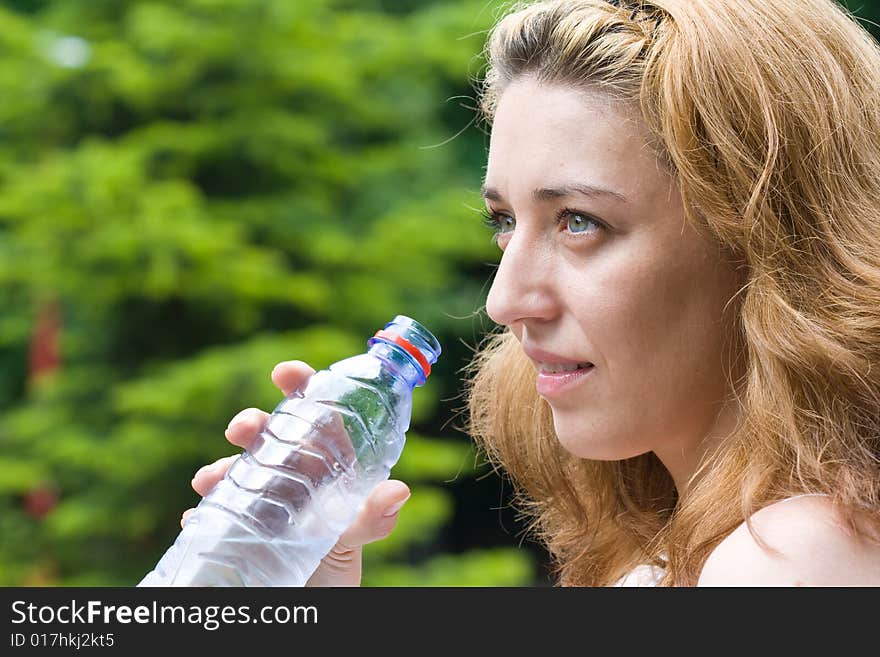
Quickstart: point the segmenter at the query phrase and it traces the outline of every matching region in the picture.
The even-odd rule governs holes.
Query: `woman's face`
[[[497,226],[502,258],[486,302],[489,317],[512,330],[535,365],[537,392],[550,404],[559,441],[571,454],[585,458],[614,461],[654,450],[681,487],[693,472],[702,449],[732,430],[737,412],[725,402],[729,391],[723,357],[725,333],[737,311],[733,306],[722,312],[742,284],[717,247],[687,224],[676,181],[661,166],[636,115],[602,93],[541,84],[526,77],[511,84],[501,95],[494,120],[484,190],[487,207]]]

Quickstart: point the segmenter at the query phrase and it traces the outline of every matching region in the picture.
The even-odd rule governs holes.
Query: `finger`
[[[199,495],[204,496],[220,481],[232,463],[239,455],[232,455],[218,460],[199,469],[195,474],[192,480],[191,484],[193,488]]]
[[[273,370],[271,374],[271,378],[274,384],[281,389],[284,395],[288,395],[303,388],[309,377],[315,373],[315,370],[305,362],[297,360],[279,362]]]
[[[257,408],[248,408],[241,411],[233,417],[225,431],[225,436],[228,441],[234,445],[246,449],[251,445],[254,439],[264,427],[268,419],[269,414]]]
[[[388,480],[377,485],[368,498],[353,524],[340,536],[339,543],[347,549],[353,549],[374,541],[384,538],[390,534],[396,523],[399,511],[410,496],[410,489],[405,483],[395,480]]]
[[[182,528],[188,519],[192,514],[195,510],[194,506],[193,508],[188,509],[184,511],[181,517],[180,524]]]

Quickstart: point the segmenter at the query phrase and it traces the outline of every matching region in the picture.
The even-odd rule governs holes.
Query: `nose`
[[[547,250],[541,249],[539,244],[519,228],[507,243],[487,297],[486,310],[490,318],[498,324],[509,326],[528,320],[547,320],[552,318],[557,309],[553,287],[554,275],[552,271],[553,259]]]

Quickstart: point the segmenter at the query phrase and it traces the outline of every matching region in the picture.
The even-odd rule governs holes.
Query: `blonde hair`
[[[505,86],[525,74],[547,83],[602,90],[639,108],[659,153],[678,182],[691,222],[744,262],[748,279],[739,296],[737,326],[742,344],[745,373],[737,390],[745,417],[736,433],[703,461],[700,478],[679,497],[671,477],[652,452],[615,463],[576,459],[556,441],[550,408],[534,391],[534,369],[508,331],[488,335],[467,372],[469,431],[494,465],[510,476],[531,529],[548,548],[561,585],[607,585],[641,562],[665,566],[664,585],[694,585],[711,550],[756,510],[776,500],[801,493],[827,493],[852,529],[875,537],[880,533],[880,177],[880,51],[872,37],[833,0],[665,0],[609,3],[602,0],[558,0],[517,6],[494,26],[486,47],[488,67],[480,93],[481,109],[489,123]]]

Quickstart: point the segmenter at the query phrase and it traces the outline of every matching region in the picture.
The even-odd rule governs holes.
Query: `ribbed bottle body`
[[[276,408],[251,447],[236,459],[222,480],[202,500],[173,544],[139,586],[302,586],[355,517],[374,486],[387,478],[402,451],[410,419],[412,387],[386,361],[370,352],[335,363],[329,369],[314,373],[302,394],[285,398]]]

